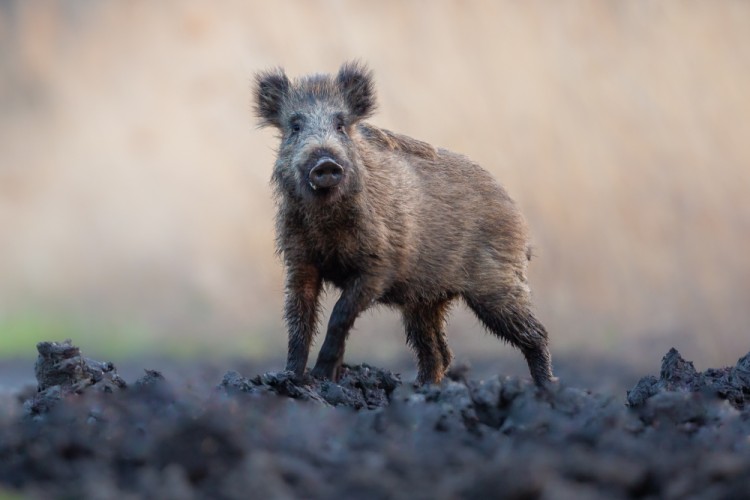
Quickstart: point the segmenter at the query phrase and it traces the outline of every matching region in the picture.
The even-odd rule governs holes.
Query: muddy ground
[[[568,386],[564,380],[546,389],[537,389],[524,379],[505,376],[476,381],[469,370],[457,367],[441,385],[418,388],[392,372],[365,365],[347,367],[339,383],[296,380],[288,373],[272,372],[250,378],[228,371],[210,390],[192,389],[149,369],[136,381],[124,380],[112,364],[88,359],[71,343],[39,343],[35,389],[3,395],[0,404],[0,494],[45,498],[458,498],[740,498],[750,496],[750,352],[733,367],[698,372],[673,349],[665,355],[659,375],[643,377],[624,399]]]

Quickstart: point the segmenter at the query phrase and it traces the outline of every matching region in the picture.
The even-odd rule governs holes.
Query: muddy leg
[[[525,357],[535,384],[541,386],[553,379],[550,353],[548,347],[548,336],[545,328],[535,317],[529,308],[525,299],[525,291],[516,291],[504,294],[466,295],[465,300],[469,306],[484,325],[495,335],[521,350]]]
[[[417,384],[439,383],[450,364],[452,357],[444,331],[444,320],[447,307],[447,302],[436,304],[421,304],[410,306],[402,311],[408,344],[417,352],[418,366]]]
[[[317,271],[313,266],[298,266],[289,268],[287,279],[284,317],[288,328],[288,353],[286,369],[292,371],[299,377],[303,375],[308,359],[310,346],[315,333],[318,310],[318,301],[321,285],[321,280]]]
[[[311,372],[314,377],[323,379],[336,380],[339,368],[343,360],[345,349],[345,343],[349,332],[357,316],[372,304],[373,300],[378,296],[376,287],[365,279],[361,278],[355,280],[344,289],[332,312],[329,322],[326,337],[319,353],[315,366]]]
[[[441,355],[442,359],[442,369],[443,375],[447,372],[453,359],[453,355],[448,345],[447,340],[447,335],[446,335],[443,326],[438,332],[437,337],[437,341],[438,349]]]

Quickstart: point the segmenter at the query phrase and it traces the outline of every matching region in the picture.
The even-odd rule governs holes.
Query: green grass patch
[[[21,500],[25,498],[27,498],[18,493],[0,488],[0,500]]]
[[[0,355],[5,357],[33,355],[36,351],[36,343],[43,340],[62,340],[76,336],[77,331],[73,325],[66,321],[54,320],[33,315],[23,315],[19,316],[0,318]]]
[[[274,335],[268,331],[258,332],[228,332],[201,335],[195,332],[184,333],[169,331],[158,331],[150,327],[133,323],[125,324],[114,321],[105,321],[86,318],[27,313],[0,317],[0,359],[13,357],[30,358],[36,356],[36,344],[41,341],[62,341],[69,338],[88,356],[114,361],[141,356],[161,356],[178,359],[192,359],[200,357],[231,357],[238,356],[249,359],[266,357],[268,353],[283,350],[287,337]]]
[[[120,358],[142,353],[154,340],[153,334],[146,329],[133,326],[126,327],[109,325],[60,316],[51,316],[29,313],[0,318],[0,357],[28,357],[36,355],[36,344],[41,341],[61,341],[69,338],[86,352],[94,351],[115,358]]]

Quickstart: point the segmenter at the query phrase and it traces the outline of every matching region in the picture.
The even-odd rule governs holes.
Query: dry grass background
[[[553,351],[617,354],[652,367],[670,343],[702,366],[731,363],[750,346],[750,10],[750,4],[738,1],[694,2],[415,2],[244,2],[50,2],[0,2],[0,337],[0,346],[30,351],[35,341],[71,330],[106,349],[125,348],[191,352],[199,350],[284,358],[285,336],[280,319],[282,270],[273,252],[270,174],[276,142],[272,132],[256,130],[251,111],[250,81],[255,70],[280,65],[291,74],[335,71],[342,61],[360,57],[375,70],[381,108],[372,122],[471,156],[494,173],[507,187],[529,219],[536,247],[531,277],[540,316],[552,333]],[[382,359],[407,354],[397,315],[381,310],[360,320],[350,342],[353,357]],[[496,355],[510,350],[483,334],[475,320],[459,306],[450,320],[450,340],[460,356]]]

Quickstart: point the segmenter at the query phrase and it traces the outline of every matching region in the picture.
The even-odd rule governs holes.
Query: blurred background
[[[191,358],[199,355],[264,360],[280,369],[285,361],[286,335],[281,319],[283,271],[273,247],[273,205],[269,180],[277,141],[273,130],[258,130],[252,112],[251,87],[254,71],[282,65],[290,75],[336,71],[342,62],[356,57],[368,63],[376,74],[380,110],[371,122],[470,156],[496,175],[518,202],[532,229],[535,251],[530,274],[539,316],[550,330],[553,354],[559,360],[616,360],[652,374],[665,350],[674,345],[699,368],[732,364],[750,348],[750,5],[739,1],[697,2],[418,2],[414,1],[222,2],[84,2],[0,1],[0,357],[35,357],[35,342],[71,337],[87,354],[129,359],[155,355]],[[348,360],[396,365],[411,359],[397,313],[380,308],[359,319],[348,346]],[[459,360],[510,359],[524,370],[520,354],[488,336],[462,305],[454,308],[448,335]],[[337,294],[326,298],[326,319]]]

